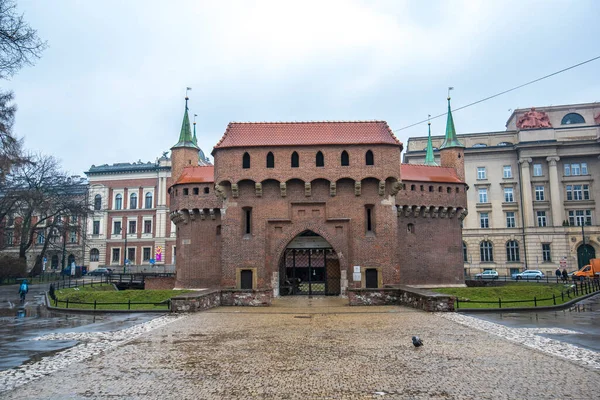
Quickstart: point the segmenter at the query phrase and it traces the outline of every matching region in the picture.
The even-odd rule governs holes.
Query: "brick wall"
[[[146,277],[144,281],[145,283],[144,290],[172,290],[175,286],[175,277]]]

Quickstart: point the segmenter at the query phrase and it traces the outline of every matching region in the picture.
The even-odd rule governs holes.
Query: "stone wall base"
[[[387,305],[403,305],[422,310],[433,312],[453,312],[455,297],[422,289],[398,285],[400,286],[392,286],[379,289],[348,289],[347,292],[350,306]]]
[[[171,298],[171,312],[197,312],[202,311],[219,306],[270,306],[272,301],[272,289],[245,290],[233,289],[206,289],[187,293]]]

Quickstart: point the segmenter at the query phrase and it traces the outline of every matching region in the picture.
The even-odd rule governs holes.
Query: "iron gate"
[[[339,263],[335,254],[330,249],[324,248],[314,248],[310,249],[286,249],[281,262],[280,273],[280,295],[332,295],[339,294]]]

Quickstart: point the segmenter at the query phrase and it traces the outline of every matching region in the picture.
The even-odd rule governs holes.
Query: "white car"
[[[482,272],[484,273],[479,273],[475,275],[475,277],[477,280],[486,279],[498,279],[498,272],[494,270],[486,270]]]
[[[512,276],[513,279],[520,280],[522,279],[527,280],[539,280],[545,278],[545,276],[541,271],[537,270],[527,270],[520,273],[514,274]]]

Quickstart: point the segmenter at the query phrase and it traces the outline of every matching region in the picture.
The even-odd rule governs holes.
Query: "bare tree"
[[[47,46],[47,42],[40,39],[36,31],[25,22],[23,15],[17,12],[15,0],[0,0],[0,79],[5,79],[14,75],[23,67],[27,65],[33,65]],[[13,135],[12,129],[16,107],[13,103],[13,93],[9,91],[0,91],[0,180],[4,179],[12,165],[18,165],[27,161],[22,155],[22,141]]]
[[[60,169],[60,165],[53,156],[34,155],[29,157],[32,162],[14,167],[7,176],[5,181],[0,183],[0,215],[5,221],[7,216],[13,216],[15,220],[13,234],[18,239],[19,251],[19,258],[26,258],[26,253],[34,243],[38,235],[44,238],[41,258],[49,247],[65,246],[68,235],[72,232],[81,235],[87,216],[92,212],[88,203],[87,184],[69,176]]]

